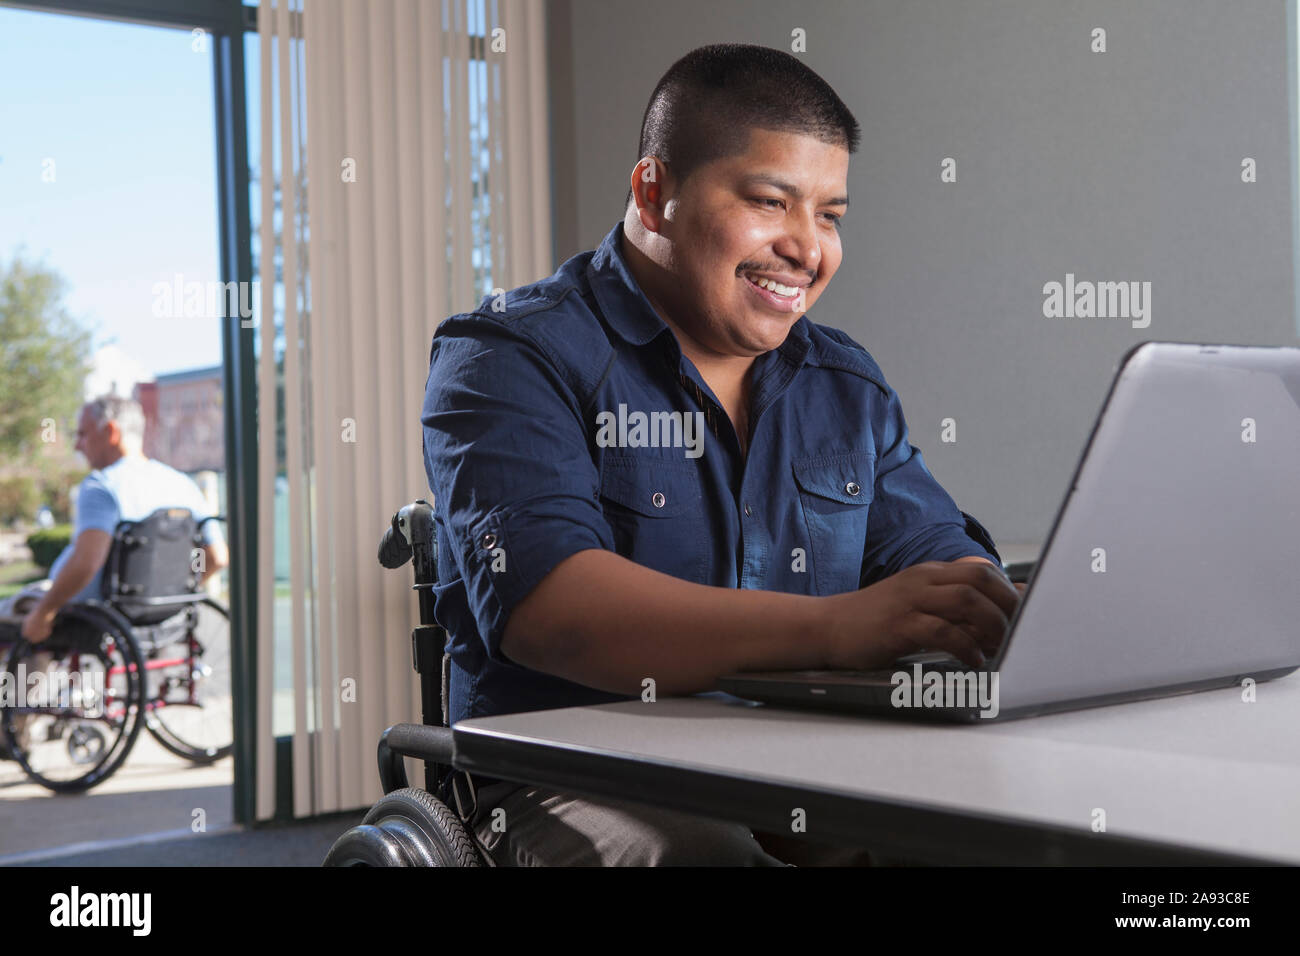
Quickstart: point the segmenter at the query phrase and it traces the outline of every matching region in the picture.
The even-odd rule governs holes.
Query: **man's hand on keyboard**
[[[1020,592],[997,566],[978,558],[970,561],[928,562],[915,565],[864,589],[827,598],[830,608],[827,669],[868,670],[889,667],[898,657],[924,650],[945,651],[972,667],[982,666],[983,657],[997,652],[1020,598]]]
[[[976,562],[989,564],[1005,574],[1005,571],[998,565],[984,558],[976,556],[970,556],[956,559],[955,563],[967,563]],[[1017,591],[1023,594],[1027,588],[1027,584],[1022,582],[1012,582]]]

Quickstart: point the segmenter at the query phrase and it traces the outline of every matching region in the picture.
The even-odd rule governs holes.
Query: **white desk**
[[[1300,673],[1256,686],[1257,702],[1245,704],[1236,688],[991,724],[948,726],[909,724],[893,720],[778,709],[711,697],[662,699],[473,719],[454,726],[457,768],[577,792],[632,799],[745,823],[755,828],[788,833],[793,808],[806,810],[808,839],[856,844],[919,859],[959,863],[1300,863],[1300,678]],[[1105,810],[1105,833],[1092,831],[1095,808]]]

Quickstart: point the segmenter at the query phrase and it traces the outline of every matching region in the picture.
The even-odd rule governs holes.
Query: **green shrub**
[[[73,530],[72,525],[58,525],[51,528],[38,530],[27,537],[27,544],[33,555],[33,562],[47,571],[58,556],[72,540]]]

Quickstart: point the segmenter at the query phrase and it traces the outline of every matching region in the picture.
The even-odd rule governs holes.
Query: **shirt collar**
[[[587,266],[587,277],[593,293],[601,307],[605,321],[623,338],[633,345],[644,345],[669,328],[656,312],[630,271],[620,248],[623,232],[623,224],[621,220],[609,231]]]
[[[623,338],[631,344],[640,346],[647,344],[669,328],[655,310],[632,274],[622,253],[623,225],[621,219],[607,234],[588,263],[587,278],[593,293],[601,307],[605,321]],[[792,327],[785,342],[776,350],[797,367],[802,365],[810,349],[810,324],[805,314]]]

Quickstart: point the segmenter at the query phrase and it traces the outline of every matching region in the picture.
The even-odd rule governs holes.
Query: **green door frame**
[[[234,731],[234,817],[239,824],[255,823],[257,608],[257,532],[258,526],[256,369],[253,330],[242,328],[238,315],[227,320],[222,332],[228,528],[230,565]],[[203,28],[213,41],[221,282],[252,283],[250,196],[245,78],[244,33],[256,30],[256,9],[231,0],[1,0],[3,6],[187,29]]]

